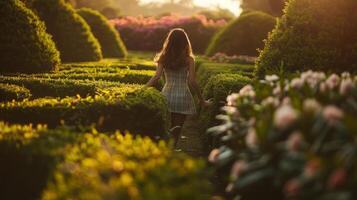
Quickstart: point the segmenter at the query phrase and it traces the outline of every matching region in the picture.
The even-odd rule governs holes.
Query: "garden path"
[[[180,149],[184,152],[194,157],[203,157],[205,156],[204,151],[202,140],[200,134],[200,129],[197,115],[193,116],[189,116],[184,124],[182,131],[181,137],[178,142],[178,148]]]

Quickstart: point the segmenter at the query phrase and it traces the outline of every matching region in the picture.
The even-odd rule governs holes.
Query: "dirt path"
[[[206,156],[204,154],[202,141],[200,137],[199,125],[198,121],[197,116],[192,116],[188,117],[183,127],[182,131],[182,135],[180,139],[179,138],[178,147],[180,149],[182,149],[182,151],[194,157],[202,157]]]

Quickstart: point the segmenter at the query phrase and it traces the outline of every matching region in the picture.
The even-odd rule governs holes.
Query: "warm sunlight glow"
[[[218,7],[220,8],[229,10],[236,15],[239,15],[241,11],[238,0],[193,0],[193,1],[196,6],[200,6],[209,8],[213,8]],[[168,1],[162,0],[141,0],[141,3],[161,2],[166,2]]]

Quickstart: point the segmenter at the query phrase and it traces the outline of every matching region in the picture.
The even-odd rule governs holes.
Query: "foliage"
[[[86,8],[82,8],[77,11],[78,14],[82,16],[89,25],[94,35],[100,43],[102,52],[104,57],[117,57],[119,58],[127,56],[127,51],[125,46],[122,41],[118,32],[112,26],[104,16],[97,11]]]
[[[211,62],[224,63],[232,63],[249,64],[254,64],[256,61],[256,57],[246,56],[241,55],[237,55],[229,56],[223,53],[217,52],[219,53],[214,54],[213,56],[209,57],[209,59]]]
[[[5,101],[20,100],[31,97],[31,94],[29,90],[23,87],[18,86],[16,85],[8,84],[4,84],[0,83],[0,101]]]
[[[88,24],[84,20],[84,19],[77,14],[70,4],[64,2],[64,0],[29,0],[30,7],[34,9],[41,19],[45,22],[48,32],[52,35],[57,47],[61,54],[62,61],[67,62],[93,61],[100,60],[102,57],[100,46],[97,40],[92,33]]]
[[[267,38],[268,34],[274,27],[276,22],[275,18],[267,14],[258,11],[254,11],[240,16],[239,18],[233,21],[215,35],[212,40],[206,51],[207,55],[211,56],[219,52],[224,53],[228,55],[238,55],[257,56],[258,54],[257,48],[262,48],[264,44],[263,40]]]
[[[228,22],[235,18],[234,14],[230,12],[231,11],[224,9],[218,8],[214,10],[204,10],[198,13],[199,15],[203,15],[204,16],[209,20],[218,20],[223,19]]]
[[[147,138],[135,138],[130,135],[125,135],[117,134],[112,137],[101,135],[91,135],[87,134],[82,142],[73,147],[67,154],[65,162],[58,166],[54,176],[54,180],[49,184],[49,188],[44,192],[43,200],[62,199],[120,199],[145,199],[149,200],[154,199],[206,199],[201,193],[207,193],[208,186],[207,182],[202,181],[204,177],[202,163],[186,156],[182,154],[175,154],[162,142],[156,144]]]
[[[75,97],[57,98],[42,98],[31,100],[27,100],[19,102],[6,102],[0,104],[0,112],[2,113],[0,119],[8,122],[25,124],[29,123],[38,124],[47,124],[49,127],[54,128],[62,124],[73,126],[78,128],[93,124],[99,129],[104,131],[123,130],[128,130],[134,133],[147,135],[153,138],[160,137],[165,137],[168,128],[167,107],[165,99],[161,96],[159,92],[149,88],[143,90],[140,86],[134,85],[122,85],[121,87],[99,88],[95,96],[80,97],[79,95]]]
[[[220,148],[214,149],[208,158],[217,168],[223,177],[229,177],[226,191],[235,197],[239,197],[243,199],[326,199],[349,200],[356,199],[355,186],[357,182],[356,141],[357,123],[355,115],[357,111],[357,77],[352,77],[349,73],[345,73],[340,76],[333,74],[328,77],[322,72],[307,71],[292,79],[280,79],[277,75],[266,76],[265,80],[252,86],[248,85],[244,87],[240,91],[227,97],[227,105],[223,108],[226,114],[218,117],[224,121],[222,125],[210,129],[209,131],[219,137],[221,142]]]
[[[3,122],[0,122],[0,156],[1,160],[0,171],[0,199],[19,199],[30,200],[39,198],[43,189],[50,178],[56,164],[62,160],[66,145],[73,143],[78,134],[75,134],[64,128],[55,130],[49,130],[46,126],[40,125],[35,127],[31,125],[9,125]]]
[[[357,30],[357,24],[353,22],[357,21],[357,14],[355,10],[357,2],[353,0],[343,0],[339,1],[327,0],[318,0],[314,1],[308,0],[291,0],[285,10],[284,16],[279,20],[278,24],[271,34],[266,42],[265,47],[261,52],[257,64],[257,75],[261,77],[268,73],[275,73],[283,68],[284,71],[300,71],[309,69],[340,72],[344,70],[355,71],[357,67],[357,50],[357,35],[355,34]]]
[[[218,20],[216,21],[207,19],[205,16],[200,15],[189,17],[174,15],[168,15],[157,19],[153,17],[135,17],[129,16],[111,20],[111,22],[121,34],[122,38],[128,49],[140,51],[157,51],[162,48],[162,44],[170,29],[175,28],[182,28],[186,30],[191,40],[194,51],[201,54],[206,49],[211,38],[216,32],[218,30],[226,24],[225,20]]]
[[[1,31],[0,36],[0,50],[1,54],[0,61],[0,72],[24,72],[28,73],[39,72],[48,72],[56,69],[60,62],[59,53],[56,48],[55,44],[52,40],[51,36],[46,33],[46,27],[32,11],[25,7],[25,5],[19,0],[0,1],[0,11],[1,15],[0,22]]]

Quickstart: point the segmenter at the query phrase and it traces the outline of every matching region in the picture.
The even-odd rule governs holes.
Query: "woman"
[[[146,85],[151,86],[155,85],[159,80],[164,71],[166,84],[162,90],[162,94],[166,97],[171,115],[171,121],[172,133],[174,141],[174,145],[176,146],[180,135],[181,129],[187,116],[190,115],[196,114],[194,99],[190,91],[190,87],[198,97],[201,105],[206,106],[210,103],[204,99],[197,84],[195,74],[194,57],[189,39],[186,33],[183,29],[172,29],[169,33],[163,45],[161,52],[156,56],[155,61],[158,67],[155,74]]]

